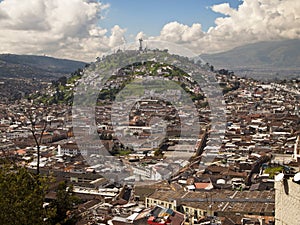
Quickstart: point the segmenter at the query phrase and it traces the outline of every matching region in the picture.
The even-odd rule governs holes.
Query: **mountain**
[[[32,78],[44,80],[54,80],[65,75],[69,75],[71,73],[75,71],[79,68],[83,68],[86,64],[85,62],[63,59],[59,59],[45,56],[27,55],[4,54],[0,54],[0,78]]]
[[[282,40],[284,41],[279,41],[261,42],[247,45],[235,48],[231,50],[225,52],[214,54],[204,54],[200,56],[203,60],[215,66],[215,68],[226,68],[235,72],[244,73],[253,73],[254,76],[259,73],[263,76],[264,75],[275,76],[281,76],[285,77],[289,75],[292,76],[299,76],[300,72],[300,40]]]

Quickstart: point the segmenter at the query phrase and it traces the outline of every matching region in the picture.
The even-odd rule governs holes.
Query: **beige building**
[[[230,218],[238,215],[242,217],[239,221],[244,217],[250,217],[265,220],[267,224],[271,224],[271,221],[274,221],[274,209],[275,205],[274,200],[275,191],[237,191],[225,190],[211,191],[209,192],[205,191],[193,192],[156,190],[154,193],[145,198],[145,203],[146,207],[152,207],[156,205],[160,205],[174,210],[178,210],[183,213],[189,218],[193,218],[196,220],[209,216],[224,217]],[[192,220],[193,225],[194,220]]]
[[[294,146],[294,150],[293,159],[298,162],[300,162],[300,136],[297,136],[297,138]]]
[[[275,182],[275,225],[299,225],[300,223],[300,184],[296,183],[291,179],[282,179],[284,180]]]

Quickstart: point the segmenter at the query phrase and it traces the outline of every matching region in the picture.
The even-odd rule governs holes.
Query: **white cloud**
[[[233,15],[236,11],[230,7],[229,3],[222,3],[224,4],[214,5],[212,6],[211,9],[216,12],[226,15]]]
[[[117,26],[113,27],[110,36],[106,30],[97,26],[99,20],[103,18],[109,7],[109,4],[103,4],[97,1],[87,0],[25,0],[21,1],[17,0],[5,0],[0,2],[0,27],[1,31],[0,38],[0,52],[8,52],[20,54],[45,54],[53,56],[77,59],[88,61],[92,61],[100,54],[121,43],[125,30]]]
[[[239,45],[252,42],[270,40],[287,39],[300,38],[300,1],[288,0],[283,1],[279,0],[245,0],[241,6],[236,10],[230,12],[230,17],[216,19],[216,27],[210,30],[210,32],[206,35],[210,36],[212,41],[217,44],[224,42],[224,45],[233,46]],[[223,8],[223,13],[228,12],[228,9]]]
[[[114,47],[119,46],[125,43],[124,34],[126,31],[126,29],[123,29],[121,28],[117,25],[115,25],[111,30],[111,36],[109,38],[109,47]]]
[[[139,39],[147,39],[148,38],[146,34],[145,33],[141,31],[142,32],[140,32],[136,35],[135,39],[136,43]]]
[[[173,22],[166,24],[161,31],[160,36],[161,40],[168,41],[172,40],[174,42],[179,43],[183,43],[195,41],[200,38],[203,37],[204,33],[202,31],[201,24],[194,24],[190,27],[186,25],[181,24],[177,22]]]
[[[207,32],[203,32],[200,24],[195,24],[189,26],[175,22],[168,23],[161,30],[160,36],[150,38],[152,39],[175,42],[191,49],[197,53],[207,53],[224,51],[245,44],[261,41],[288,39],[295,39],[300,38],[300,1],[290,0],[244,0],[238,9],[234,9],[227,3],[212,6],[211,9],[216,12],[224,14],[224,17],[220,17],[215,20],[216,26],[210,28]]]
[[[4,0],[0,2],[0,52],[7,52],[21,54],[44,54],[59,57],[78,59],[92,62],[96,57],[109,50],[124,43],[124,35],[127,30],[116,25],[109,31],[98,26],[100,20],[106,15],[110,6],[94,0]],[[225,15],[215,20],[215,26],[204,32],[200,23],[195,23],[190,26],[175,21],[164,25],[158,37],[148,37],[151,39],[174,42],[189,48],[196,53],[207,53],[227,50],[240,45],[259,41],[300,38],[300,1],[292,0],[243,0],[238,9],[232,9],[228,3],[214,5],[209,9]],[[147,36],[141,31],[136,37],[146,39]],[[198,19],[201,21],[201,14]]]

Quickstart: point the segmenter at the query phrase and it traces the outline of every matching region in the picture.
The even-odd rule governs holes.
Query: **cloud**
[[[173,22],[166,24],[161,31],[160,36],[162,40],[166,41],[171,40],[177,43],[182,43],[195,41],[199,38],[201,38],[204,34],[202,30],[201,24],[195,23],[197,24],[194,24],[190,27],[186,25],[181,24],[177,22]]]
[[[224,4],[214,5],[212,6],[211,9],[216,12],[226,15],[230,15],[229,16],[234,14],[237,11],[233,9],[232,9],[229,4],[230,3],[222,3]]]
[[[98,26],[100,21],[105,17],[109,9],[110,5],[102,3],[96,0],[2,0],[0,4],[0,52],[7,52],[19,54],[45,54],[58,57],[92,61],[98,56],[124,43],[124,35],[127,30],[117,25],[109,31]],[[300,38],[300,1],[290,0],[244,0],[237,9],[231,8],[228,3],[214,5],[208,9],[224,15],[215,20],[215,26],[204,32],[200,23],[195,23],[190,26],[174,21],[164,25],[159,36],[147,37],[150,39],[173,42],[191,49],[196,53],[210,53],[224,51],[245,44],[262,41]],[[143,32],[139,32],[136,38],[148,39]]]
[[[113,48],[114,47],[119,46],[125,43],[124,33],[126,32],[126,29],[123,29],[121,28],[117,25],[115,25],[111,30],[111,36],[109,38],[109,46]]]
[[[250,43],[261,41],[279,40],[286,39],[296,39],[300,38],[300,1],[290,0],[244,0],[240,6],[236,9],[231,8],[228,3],[214,5],[210,8],[215,12],[223,14],[225,17],[220,17],[215,20],[216,26],[212,27],[206,32],[202,31],[201,24],[197,23],[189,26],[175,22],[168,23],[161,30],[160,36],[156,37],[149,37],[153,39],[165,41],[169,41],[180,44],[191,49],[197,53],[209,53],[225,51],[235,47]]]
[[[142,32],[140,32],[136,35],[135,40],[136,42],[140,40],[138,39],[147,39],[148,38],[146,34],[145,33],[141,31]]]
[[[240,6],[237,11],[234,10],[230,12],[230,17],[223,18],[219,18],[215,21],[217,26],[208,33],[214,43],[219,43],[224,42],[228,45],[239,45],[252,42],[285,39],[289,39],[300,38],[300,1],[288,0],[283,1],[279,0],[246,0]],[[229,9],[223,8],[223,14],[229,11],[227,10]],[[222,11],[222,9],[217,7],[218,10]],[[216,9],[213,6],[212,10]]]
[[[20,54],[45,54],[53,56],[83,60],[88,61],[92,61],[100,54],[121,43],[125,30],[117,26],[113,27],[110,36],[105,28],[104,30],[96,24],[104,17],[109,8],[109,4],[103,4],[97,1],[87,0],[25,0],[21,1],[15,0],[5,0],[0,2],[0,27],[1,31],[0,38],[0,52],[8,52]]]

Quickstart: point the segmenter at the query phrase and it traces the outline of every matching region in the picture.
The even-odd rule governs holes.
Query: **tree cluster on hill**
[[[0,220],[2,225],[20,224],[25,225],[38,225],[42,224],[55,225],[59,224],[62,225],[67,225],[75,224],[77,219],[76,214],[74,214],[74,205],[79,202],[78,198],[74,196],[72,186],[68,186],[65,182],[59,184],[56,190],[56,200],[55,200],[49,204],[45,204],[45,196],[48,190],[51,179],[50,177],[42,177],[31,173],[26,168],[17,166],[12,163],[2,162],[0,169]]]

